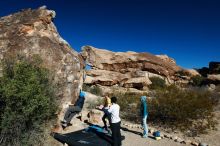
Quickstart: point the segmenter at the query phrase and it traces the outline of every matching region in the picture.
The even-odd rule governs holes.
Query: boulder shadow
[[[103,146],[111,146],[113,143],[112,139],[111,134],[105,133],[101,131],[103,130],[98,130],[96,129],[101,129],[103,128],[98,125],[95,125],[91,123],[87,122],[89,121],[83,121],[86,123],[91,127],[92,126],[97,128],[91,128],[88,130],[83,129],[81,130],[68,133],[64,134],[58,133],[55,132],[51,133],[51,136],[58,141],[64,144],[66,143],[67,144],[70,146],[98,146],[96,145]],[[126,139],[124,138],[126,137],[122,136],[122,140]]]
[[[101,133],[87,132],[84,130],[78,130],[80,131],[71,132],[66,134],[56,133],[55,132],[51,133],[51,136],[55,139],[63,144],[68,144],[70,146],[98,146],[96,145],[105,146],[111,146],[112,144],[110,140]]]

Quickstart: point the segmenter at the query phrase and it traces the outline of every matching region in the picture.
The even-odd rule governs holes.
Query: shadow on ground
[[[141,137],[143,134],[142,133],[137,131],[131,130],[125,127],[121,127],[122,130],[128,132],[138,135]],[[148,138],[150,138],[154,140],[155,140],[155,137],[153,136],[148,136]]]
[[[95,130],[97,129],[90,128],[89,132],[88,130],[87,132],[85,129],[68,133],[66,134],[57,133],[53,133],[50,135],[60,142],[64,144],[66,143],[67,144],[70,146],[98,146],[96,145],[103,146],[111,146],[112,144],[112,139],[110,134],[108,134]],[[94,126],[98,128],[102,128],[101,127],[97,125],[93,125],[89,123],[86,123],[90,126]],[[126,139],[124,138],[126,137],[122,136],[122,140]]]
[[[67,144],[70,146],[98,146],[96,145],[105,146],[111,146],[111,137],[104,137],[106,136],[101,133],[87,132],[85,132],[84,130],[81,130],[77,131],[65,134],[55,133],[52,134],[53,137],[60,142],[64,144],[66,143]]]
[[[122,130],[128,132],[132,132],[130,133],[136,134],[142,136],[142,133],[137,131],[134,131],[124,127],[121,127]]]

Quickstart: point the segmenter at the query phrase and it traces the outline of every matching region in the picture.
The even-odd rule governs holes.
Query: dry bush
[[[213,111],[218,99],[212,93],[208,91],[204,88],[195,88],[181,89],[175,86],[176,85],[172,85],[164,88],[157,88],[153,91],[154,95],[154,98],[148,99],[148,109],[149,113],[148,120],[151,124],[160,125],[165,128],[177,129],[183,131],[183,132],[190,131],[191,136],[194,136],[198,134],[205,133],[209,129],[213,129],[217,123],[214,119]],[[127,93],[124,94],[120,93],[114,93],[114,95],[118,97],[118,102],[121,107],[122,117],[127,120],[140,123],[141,118],[140,115],[140,100],[141,94]]]
[[[194,131],[194,135],[206,132],[207,129],[211,129],[215,127],[215,123],[214,119],[213,111],[216,104],[216,98],[212,97],[212,93],[208,91],[203,88],[192,88],[183,90],[173,85],[172,85],[163,90],[159,90],[156,92],[157,96],[156,98],[152,100],[149,104],[149,120],[155,123],[159,123],[173,129],[178,129],[182,131],[188,131],[186,130]]]
[[[220,85],[217,85],[215,89],[215,93],[216,92],[220,93]]]
[[[121,110],[121,114],[122,118],[133,122],[137,122],[140,123],[140,114],[138,109],[140,109],[140,97],[144,94],[129,92],[123,93],[119,92],[115,92],[111,95],[114,96],[116,96],[118,99],[118,103],[120,106]]]

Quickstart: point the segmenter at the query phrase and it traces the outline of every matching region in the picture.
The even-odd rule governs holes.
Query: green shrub
[[[191,77],[191,82],[193,86],[200,86],[204,83],[205,79],[203,76],[196,75],[196,76]]]
[[[129,92],[122,93],[120,92],[115,92],[110,96],[116,96],[118,99],[118,103],[120,106],[122,119],[123,118],[127,120],[129,120],[133,122],[137,122],[140,123],[140,114],[138,109],[140,109],[140,97],[144,94]]]
[[[216,104],[218,103],[217,100],[212,93],[208,91],[203,88],[195,88],[181,89],[175,85],[171,85],[164,88],[158,88],[155,90],[153,92],[154,97],[148,99],[148,113],[149,111],[148,121],[152,124],[158,126],[162,125],[165,128],[176,129],[180,130],[184,132],[189,131],[194,136],[198,134],[205,133],[207,129],[211,129],[215,128],[216,122],[214,119],[213,111]],[[126,94],[118,93],[113,93],[118,97],[118,102],[121,107],[121,115],[123,119],[129,120],[136,123],[141,123],[140,110],[140,97],[143,94],[125,93]]]
[[[96,85],[90,86],[86,84],[83,84],[83,88],[82,86],[83,91],[85,91],[89,92],[98,96],[102,96],[102,89],[98,86]]]
[[[88,101],[88,107],[86,107],[90,110],[95,109],[97,106],[102,105],[103,105],[104,101],[104,98],[100,97],[102,98],[98,98],[97,100]]]
[[[157,97],[150,101],[149,106],[149,120],[155,123],[160,123],[174,129],[179,129],[183,131],[189,130],[194,131],[194,134],[204,133],[207,129],[214,128],[215,124],[214,120],[213,119],[213,114],[214,106],[216,102],[214,98],[212,98],[212,94],[208,91],[203,89],[204,88],[196,88],[186,89],[182,90],[172,84],[171,86],[167,87],[165,91],[164,90],[160,91],[157,91]],[[199,122],[199,121],[203,121],[204,122]]]
[[[102,91],[100,87],[96,85],[94,87],[93,85],[90,89],[90,92],[93,94],[100,96],[102,95]]]
[[[150,86],[150,89],[156,89],[165,88],[166,87],[166,83],[165,80],[162,79],[158,77],[150,77],[150,79],[152,83]]]
[[[57,107],[55,100],[55,96],[53,86],[50,79],[49,80],[50,75],[48,70],[40,66],[40,61],[39,57],[32,60],[28,60],[22,57],[17,60],[11,61],[9,59],[4,61],[3,73],[3,77],[0,78],[0,102],[1,106],[0,119],[0,136],[2,139],[2,145],[40,145],[43,140],[42,137],[44,137],[45,123],[49,123],[55,116],[55,114]]]
[[[83,84],[82,89],[83,91],[90,92],[90,86],[86,84]]]
[[[189,73],[183,70],[179,70],[181,71],[177,71],[176,74],[178,76],[189,76]]]

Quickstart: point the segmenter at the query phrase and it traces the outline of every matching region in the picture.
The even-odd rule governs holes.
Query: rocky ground
[[[138,134],[136,134],[136,132],[140,132],[140,130],[136,129],[134,129],[134,132],[128,131],[123,132],[124,137],[125,135],[125,140],[123,142],[123,146],[143,146],[147,145],[154,146],[180,146],[185,144],[183,144],[177,143],[170,139],[166,139],[158,140],[158,141],[153,138],[151,134],[148,138],[143,138]]]
[[[195,145],[201,143],[205,143],[211,146],[218,146],[220,142],[220,124],[217,125],[217,130],[215,131],[209,131],[209,133],[205,135],[199,135],[201,136],[195,138],[185,137],[183,134],[174,132],[168,132],[170,133],[165,132],[161,129],[153,128],[150,124],[149,129],[160,130],[162,134],[171,136],[168,138],[166,137],[158,141],[154,139],[152,135],[152,130],[149,134],[149,138],[142,138],[141,135],[142,129],[141,131],[140,125],[132,124],[126,121],[122,120],[122,131],[121,129],[122,135],[126,136],[125,137],[125,140],[123,142],[123,146],[142,146],[146,145],[155,146],[174,146],[193,145],[189,143],[192,142],[196,142]],[[87,92],[87,96],[85,106],[83,112],[79,115],[73,118],[72,123],[73,125],[61,132],[64,133],[69,133],[75,131],[76,131],[87,128],[87,127],[90,126],[83,122],[87,117],[87,113],[89,113],[89,105],[91,108],[91,104],[97,104],[91,101],[97,101],[98,97]],[[179,142],[177,142],[174,140],[177,136],[178,137],[186,142],[188,142],[188,144],[184,144]],[[218,109],[217,108],[216,113],[217,119],[219,119],[220,117],[220,113]],[[54,140],[53,144],[54,146],[58,146],[59,144]],[[98,125],[103,126],[100,118],[98,123]],[[82,121],[76,117],[78,117],[81,116],[82,115]],[[95,120],[93,119],[89,119],[90,121]]]
[[[170,139],[165,139],[165,138],[158,141],[154,139],[152,135],[150,134],[148,138],[142,138],[140,134],[141,134],[141,130],[137,129],[128,129],[124,126],[122,126],[123,129],[127,129],[125,130],[121,130],[122,134],[123,135],[125,136],[125,140],[122,141],[122,145],[125,146],[142,146],[146,145],[157,146],[161,145],[166,146],[180,146],[185,144],[183,144],[177,143]],[[88,125],[82,122],[78,119],[75,116],[72,121],[73,125],[64,130],[63,133],[69,133],[71,132],[80,130],[88,127]],[[53,145],[56,146],[63,145],[55,140],[54,139]],[[102,125],[102,123],[100,123],[98,124]],[[97,139],[97,144],[99,143]]]
[[[125,136],[125,140],[122,142],[123,146],[142,146],[146,145],[155,146],[176,146],[193,145],[191,144],[185,144],[177,142],[170,138],[164,138],[160,140],[155,140],[152,135],[150,133],[148,138],[142,138],[141,135],[142,130],[138,128],[129,128],[123,125],[122,124],[122,129],[124,129],[120,131],[123,133],[121,134]],[[198,145],[200,141],[201,142],[209,144],[211,146],[218,146],[220,141],[219,139],[220,133],[219,131],[220,125],[218,125],[218,129],[219,130],[210,132],[208,135],[201,135],[200,137],[194,138],[188,138],[189,141],[196,141]],[[75,131],[76,131],[87,128],[89,126],[85,123],[84,123],[77,118],[75,117],[72,121],[73,125],[64,130],[63,133],[69,133]],[[63,145],[58,142],[54,140],[53,145],[56,146]],[[102,126],[102,124],[100,121],[99,125]],[[172,135],[172,137],[175,137],[175,135]],[[179,135],[181,134],[176,134]]]

